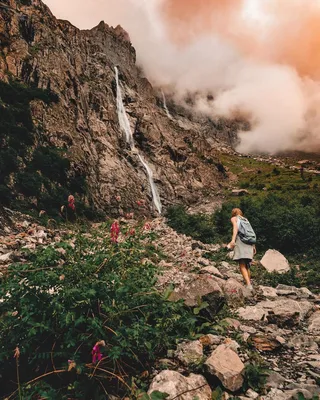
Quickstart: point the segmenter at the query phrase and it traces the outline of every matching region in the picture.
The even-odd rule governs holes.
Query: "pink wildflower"
[[[92,363],[95,364],[100,361],[101,361],[103,356],[102,355],[100,347],[105,347],[105,341],[102,340],[102,341],[97,342],[93,348],[91,353],[92,355]]]
[[[145,230],[151,230],[151,224],[147,222],[147,224],[146,222],[143,228]]]
[[[118,221],[114,221],[112,225],[111,226],[110,233],[111,231],[111,240],[113,243],[117,243],[118,242],[118,238],[120,233],[120,227]]]

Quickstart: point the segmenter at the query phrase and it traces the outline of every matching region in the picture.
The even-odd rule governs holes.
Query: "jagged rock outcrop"
[[[73,168],[85,171],[91,198],[96,207],[120,213],[137,207],[136,200],[145,199],[149,209],[152,203],[150,190],[146,174],[137,157],[126,145],[119,127],[116,104],[115,65],[119,68],[125,105],[136,145],[153,170],[157,185],[164,205],[178,199],[191,204],[198,200],[204,192],[213,194],[227,178],[227,172],[221,170],[216,151],[220,139],[235,132],[234,122],[226,123],[224,131],[212,121],[186,118],[173,112],[173,119],[169,119],[163,109],[160,98],[136,65],[136,54],[127,34],[121,27],[111,28],[103,22],[91,30],[81,31],[66,21],[57,20],[40,0],[31,0],[23,3],[17,0],[7,0],[0,6],[0,79],[5,80],[10,76],[34,87],[49,89],[58,95],[58,104],[48,105],[39,100],[34,100],[31,107],[35,126],[40,126],[50,143],[63,149],[71,161]]]

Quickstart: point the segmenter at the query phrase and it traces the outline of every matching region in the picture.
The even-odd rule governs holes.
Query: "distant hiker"
[[[233,260],[239,262],[240,271],[244,279],[249,290],[253,290],[251,283],[250,265],[253,258],[256,253],[256,249],[255,245],[256,241],[256,236],[248,220],[244,217],[242,211],[238,208],[232,209],[232,216],[231,221],[233,228],[232,240],[227,246],[229,250],[234,250]]]

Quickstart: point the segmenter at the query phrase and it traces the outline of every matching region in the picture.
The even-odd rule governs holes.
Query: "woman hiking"
[[[238,208],[232,209],[232,216],[231,221],[233,228],[232,241],[228,244],[227,248],[234,251],[233,260],[239,262],[240,271],[246,284],[246,286],[251,292],[253,289],[251,282],[250,264],[253,258],[256,253],[256,246],[255,248],[256,237],[254,232],[248,220],[244,217],[242,211]]]

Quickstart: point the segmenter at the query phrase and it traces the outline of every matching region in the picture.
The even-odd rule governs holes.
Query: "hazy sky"
[[[44,0],[57,18],[68,20],[80,29],[91,29],[102,20],[112,26],[120,25],[128,32],[137,51],[137,59],[151,83],[162,87],[167,94],[174,94],[175,101],[183,103],[187,94],[197,93],[199,100],[195,106],[197,110],[214,118],[218,116],[232,118],[241,114],[251,122],[251,132],[239,132],[241,142],[239,150],[244,152],[261,151],[275,152],[295,149],[310,151],[320,150],[320,0],[105,0]],[[208,93],[214,94],[214,102],[206,103]]]
[[[109,24],[114,26],[121,23],[121,16],[117,12],[116,8],[111,6],[120,2],[116,0],[68,0],[67,2],[64,0],[44,0],[45,4],[47,4],[55,16],[60,19],[66,19],[79,28],[84,29],[89,29],[94,27],[102,20]],[[247,12],[250,17],[257,17],[262,15],[259,12],[258,1],[256,0],[247,0]],[[147,1],[149,4],[152,0],[137,0],[133,2],[142,6]]]

